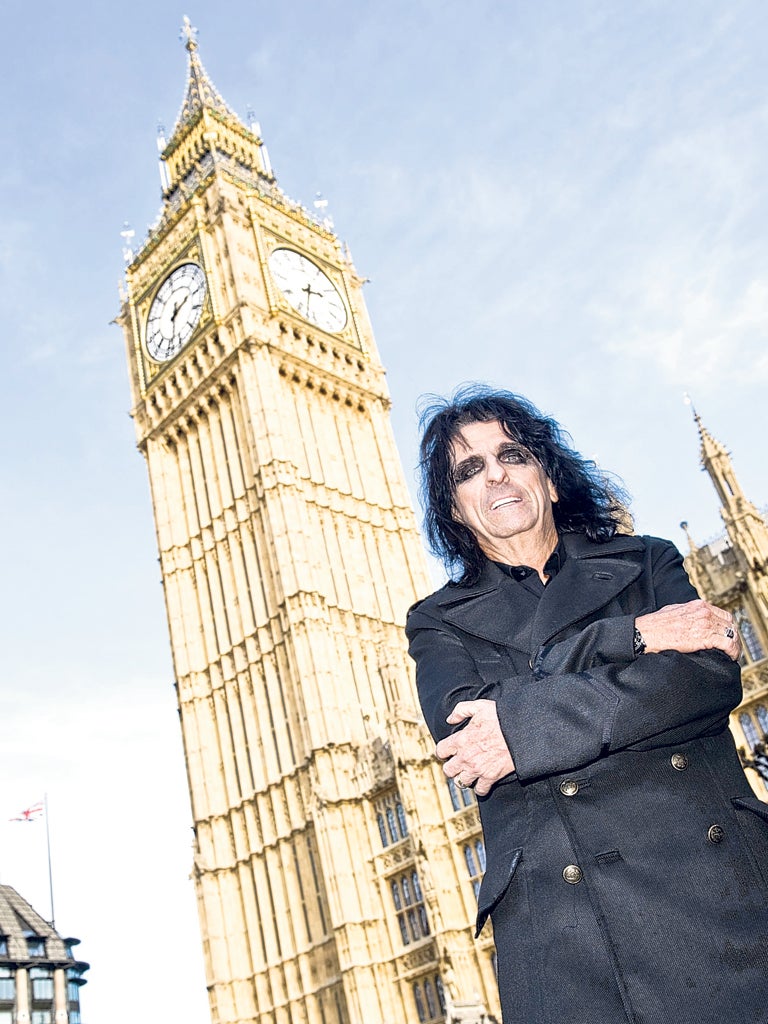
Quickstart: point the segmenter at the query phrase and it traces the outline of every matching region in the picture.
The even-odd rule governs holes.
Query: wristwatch
[[[633,652],[635,657],[638,657],[646,651],[646,644],[638,628],[635,626],[633,636]]]

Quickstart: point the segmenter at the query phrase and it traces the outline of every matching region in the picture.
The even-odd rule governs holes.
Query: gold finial
[[[197,45],[196,38],[198,31],[191,23],[189,17],[185,15],[183,19],[183,24],[180,37],[182,41],[186,40],[185,45],[186,49],[191,53],[197,49]]]

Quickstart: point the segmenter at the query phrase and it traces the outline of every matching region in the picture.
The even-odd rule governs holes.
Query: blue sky
[[[2,460],[4,479],[2,624],[6,682],[1,697],[0,881],[15,885],[45,913],[47,895],[41,826],[6,824],[4,820],[49,792],[58,925],[83,939],[82,956],[94,965],[83,996],[84,1020],[129,1024],[139,998],[145,1020],[207,1021],[195,911],[190,882],[191,833],[146,475],[134,443],[122,336],[114,325],[122,267],[120,230],[127,220],[141,239],[160,208],[155,127],[175,123],[186,81],[186,55],[178,34],[184,13],[198,27],[201,58],[221,94],[242,117],[255,110],[282,189],[309,206],[320,191],[361,275],[393,400],[393,424],[409,482],[414,480],[417,399],[475,378],[521,391],[566,424],[581,450],[621,476],[634,497],[639,530],[682,540],[680,519],[703,541],[720,531],[716,494],[698,466],[697,436],[681,395],[688,389],[711,432],[730,448],[746,493],[761,506],[768,502],[765,474],[768,290],[768,84],[765,57],[768,9],[760,0],[457,2],[453,0],[286,0],[278,5],[227,1],[183,9],[164,0],[64,5],[8,0],[0,49],[3,72],[0,190],[0,307],[3,313]],[[124,994],[126,962],[137,982]]]

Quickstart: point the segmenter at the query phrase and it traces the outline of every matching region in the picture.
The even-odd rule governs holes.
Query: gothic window
[[[765,705],[757,705],[755,712],[760,728],[765,736],[768,737],[768,710]]]
[[[442,981],[439,975],[425,977],[413,985],[414,999],[420,1024],[424,1024],[428,1021],[437,1020],[446,1013],[445,995]]]
[[[756,631],[747,612],[742,606],[735,610],[735,618],[744,646],[744,648],[750,662],[762,660],[766,655]]]
[[[435,975],[435,984],[441,1013],[446,1014],[446,1003],[443,983],[439,975]]]
[[[424,989],[429,1017],[433,1018],[437,1016],[437,1006],[433,986],[430,980],[428,978],[424,983]]]
[[[479,893],[482,876],[485,870],[485,854],[484,845],[481,840],[477,840],[472,844],[467,844],[464,848],[464,857],[468,872],[476,898]]]
[[[415,983],[413,987],[414,998],[418,1017],[420,1024],[424,1024],[427,1019],[426,1011],[419,983]]]
[[[486,858],[484,844],[482,840],[476,840],[474,845],[478,860],[478,863],[482,872],[484,872],[486,868]]]
[[[739,721],[750,749],[753,750],[756,745],[760,740],[759,734],[752,718],[746,711],[739,715]]]
[[[416,871],[399,876],[391,881],[391,893],[403,944],[408,945],[412,941],[417,941],[431,934],[421,885]]]
[[[474,802],[475,798],[471,789],[458,787],[453,779],[449,778],[447,781],[453,807],[457,811],[464,807],[470,806]]]
[[[398,842],[409,835],[406,815],[397,791],[393,791],[376,801],[375,805],[377,825],[382,848]]]
[[[377,821],[381,842],[383,847],[387,847],[389,844],[389,840],[387,834],[383,815],[379,812],[377,815]]]
[[[386,807],[386,817],[390,836],[393,843],[398,842],[399,837],[398,835],[396,821],[394,813],[391,807]]]
[[[399,830],[401,837],[404,838],[408,835],[408,830],[406,818],[402,803],[398,801],[395,808],[396,812]]]

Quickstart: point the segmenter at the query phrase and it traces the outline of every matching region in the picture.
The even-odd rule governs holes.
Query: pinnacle
[[[227,104],[210,79],[198,55],[198,45],[196,39],[197,29],[191,25],[189,18],[185,16],[182,31],[182,37],[185,41],[185,47],[189,54],[187,87],[183,102],[172,133],[172,137],[186,124],[205,108],[213,110],[227,118],[239,122],[239,118]]]
[[[725,447],[713,437],[703,423],[700,415],[693,404],[689,396],[685,395],[686,404],[690,405],[695,423],[697,427],[701,444],[700,452],[702,463],[706,465],[707,460],[712,458],[717,455],[724,455],[728,457],[729,453]]]

